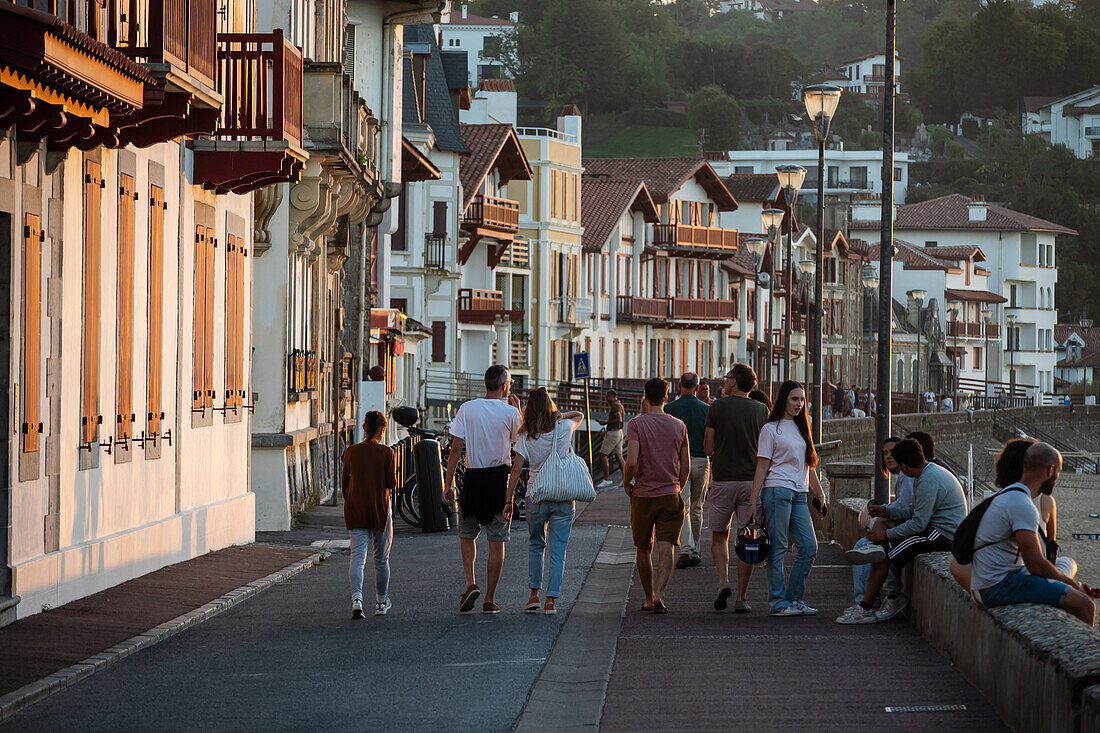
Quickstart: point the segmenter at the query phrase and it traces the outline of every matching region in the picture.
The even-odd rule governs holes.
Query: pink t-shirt
[[[636,441],[640,449],[635,479],[633,497],[654,497],[677,494],[681,491],[679,480],[681,450],[688,439],[685,423],[670,415],[663,413],[649,413],[630,419],[626,426],[626,440]]]

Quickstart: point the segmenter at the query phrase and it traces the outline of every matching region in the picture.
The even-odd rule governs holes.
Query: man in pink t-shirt
[[[659,613],[668,612],[663,597],[673,570],[675,552],[685,515],[685,508],[680,492],[690,473],[690,453],[686,425],[680,420],[665,413],[663,407],[667,397],[668,385],[662,380],[654,378],[646,381],[642,405],[644,414],[630,420],[627,424],[628,459],[624,471],[624,488],[631,500],[630,516],[633,540],[637,551],[637,567],[646,599],[643,609]],[[657,543],[657,560],[655,571],[652,555],[654,537]]]

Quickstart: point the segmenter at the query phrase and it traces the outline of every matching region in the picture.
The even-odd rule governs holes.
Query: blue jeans
[[[388,599],[388,588],[390,575],[389,558],[393,535],[392,518],[388,520],[386,530],[349,529],[351,554],[349,572],[352,600],[363,601],[362,588],[368,543],[372,544],[375,569],[376,601],[382,603]]]
[[[1051,579],[1033,576],[1025,568],[1021,567],[1011,572],[996,584],[978,592],[982,604],[989,607],[1027,603],[1048,605],[1061,608],[1070,587],[1062,582]]]
[[[574,502],[554,502],[546,501],[526,504],[527,519],[530,531],[529,550],[529,567],[530,587],[533,591],[541,589],[544,559],[544,551],[549,543],[549,554],[550,558],[547,588],[545,593],[546,597],[559,598],[566,556],[566,548],[574,516]]]
[[[769,589],[769,605],[772,612],[780,611],[796,602],[802,602],[806,581],[817,552],[817,542],[810,516],[805,493],[785,488],[766,486],[763,490],[763,502],[770,545],[767,570]],[[784,563],[788,542],[793,540],[798,546],[798,551],[791,568],[789,579],[785,580]]]
[[[854,596],[857,603],[863,599],[872,565],[867,564],[852,565]],[[901,591],[901,582],[898,576],[896,568],[892,565],[883,586],[883,591],[888,594]],[[853,549],[871,544],[867,537],[862,537],[854,544]],[[881,602],[877,597],[875,603],[876,608]]]

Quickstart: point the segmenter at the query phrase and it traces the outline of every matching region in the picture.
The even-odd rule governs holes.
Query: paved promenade
[[[261,535],[260,542],[302,554],[327,547],[332,556],[260,595],[87,678],[0,724],[1,730],[54,730],[78,721],[81,730],[442,730],[713,730],[734,727],[757,731],[832,730],[883,727],[893,730],[1005,730],[989,703],[903,620],[865,627],[841,627],[832,620],[851,602],[850,569],[833,547],[823,546],[808,584],[807,601],[823,611],[815,618],[768,618],[762,569],[750,586],[751,616],[712,611],[715,577],[709,554],[701,567],[676,570],[670,586],[668,616],[642,613],[639,585],[633,581],[626,498],[618,488],[603,493],[579,517],[570,542],[567,571],[558,616],[524,615],[518,610],[526,597],[526,526],[514,523],[499,600],[504,610],[499,616],[458,615],[456,605],[462,582],[455,534],[423,535],[399,525],[392,556],[394,609],[386,618],[349,619],[346,585],[347,556],[339,508],[312,510],[293,532]]]

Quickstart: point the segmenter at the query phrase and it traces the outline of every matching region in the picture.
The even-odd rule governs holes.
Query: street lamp
[[[815,260],[817,264],[813,302],[814,317],[810,328],[813,348],[813,382],[812,397],[813,437],[816,444],[821,442],[822,389],[821,380],[822,351],[821,319],[824,224],[824,181],[825,147],[832,119],[840,99],[841,89],[838,85],[816,84],[803,88],[803,99],[806,110],[813,124],[814,133],[818,143],[817,198],[817,223]]]
[[[913,371],[915,401],[916,412],[920,412],[920,401],[921,397],[920,386],[921,362],[921,340],[923,321],[923,303],[927,295],[927,291],[920,289],[907,291],[907,296],[913,299],[917,305],[917,347],[916,354],[917,364]]]
[[[1016,378],[1014,367],[1014,352],[1016,348],[1018,340],[1015,328],[1018,318],[1016,314],[1006,314],[1005,319],[1007,327],[1007,337],[1008,349],[1010,357],[1010,384],[1009,397],[1014,399]]]
[[[806,174],[805,167],[794,165],[783,165],[776,168],[778,180],[783,193],[787,209],[791,214],[788,220],[788,229],[786,239],[784,273],[786,297],[786,306],[784,375],[784,379],[790,379],[792,326],[793,312],[793,259],[792,255],[793,239],[794,205]]]
[[[960,309],[959,305],[948,306],[948,312],[951,316],[953,340],[952,362],[953,364],[953,409],[957,409],[959,385],[959,377],[962,366],[958,351],[958,320]]]
[[[870,348],[872,331],[871,326],[871,318],[872,314],[871,299],[879,284],[879,276],[873,267],[869,264],[865,264],[862,269],[862,282],[865,297],[864,314],[864,327],[867,334],[865,347],[867,354],[867,413],[869,417],[872,413],[870,396],[872,392],[871,367],[871,352]]]
[[[984,325],[984,347],[985,353],[983,393],[987,401],[989,398],[989,366],[990,360],[989,337],[989,330],[993,316],[993,310],[987,306],[982,308],[981,315]]]
[[[811,281],[813,280],[816,269],[816,262],[811,259],[803,259],[798,262],[799,272],[799,278],[804,288],[808,288]],[[803,382],[808,384],[810,377],[809,359],[808,354],[804,356],[804,367]],[[807,344],[809,340],[809,327],[810,305],[807,298],[807,304],[806,319],[803,325],[803,331],[806,335]]]
[[[769,287],[774,289],[775,264],[776,260],[774,247],[778,241],[779,233],[784,213],[783,209],[770,208],[762,211],[762,225],[767,234],[767,242],[772,245],[771,271],[769,282]],[[772,332],[773,320],[771,291],[769,295],[765,311],[766,322],[765,337],[767,341],[766,350],[766,381],[769,397],[772,393],[772,370],[774,338]]]
[[[767,242],[763,237],[751,237],[746,240],[746,246],[752,258],[754,283],[753,312],[753,345],[752,362],[755,368],[759,369],[759,327],[760,315],[759,310],[760,292],[759,268]]]

